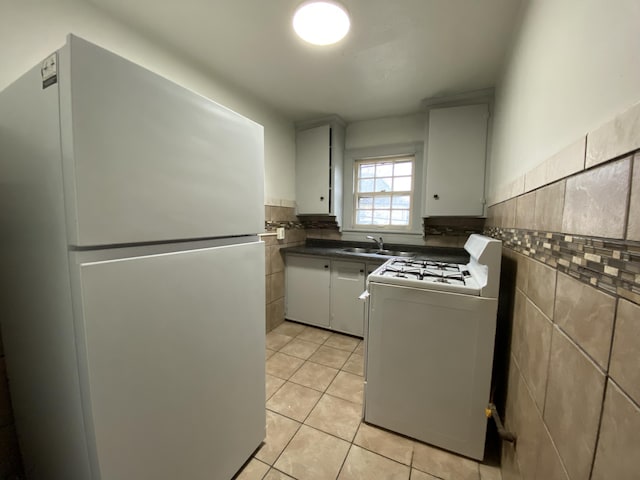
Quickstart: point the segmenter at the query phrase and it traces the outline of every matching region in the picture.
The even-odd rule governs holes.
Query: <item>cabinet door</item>
[[[329,125],[321,126],[298,132],[296,138],[296,196],[299,214],[330,214],[330,160],[331,144],[330,140],[331,130]]]
[[[363,336],[364,322],[364,303],[359,298],[365,287],[365,265],[361,263],[340,261],[333,260],[331,264],[331,328],[338,331],[360,336]]]
[[[425,212],[427,216],[449,216],[453,215],[480,216],[484,214],[484,192],[486,145],[488,108],[486,104],[436,109],[430,110],[429,119]]]
[[[288,255],[286,259],[286,294],[286,318],[292,320],[324,327],[329,327],[330,271],[330,259]]]

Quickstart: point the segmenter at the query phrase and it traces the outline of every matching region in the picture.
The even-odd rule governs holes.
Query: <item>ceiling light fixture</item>
[[[309,0],[301,4],[296,11],[293,18],[293,26],[295,31],[303,40],[316,45],[329,45],[337,42],[344,38],[348,32],[350,27],[350,21],[349,16],[345,8],[337,2],[332,0]]]

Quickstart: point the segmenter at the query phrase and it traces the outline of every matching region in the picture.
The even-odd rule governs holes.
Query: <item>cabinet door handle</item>
[[[329,268],[329,265],[324,265],[324,268],[327,269]]]
[[[434,194],[436,195],[433,195],[434,200],[435,199],[439,199],[439,195],[438,194]]]
[[[324,201],[324,198],[326,197],[322,196],[320,197],[320,201]]]
[[[360,273],[364,273],[364,270],[362,269],[361,268]]]

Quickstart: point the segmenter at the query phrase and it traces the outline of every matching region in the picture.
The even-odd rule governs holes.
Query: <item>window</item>
[[[415,168],[415,155],[404,156],[367,158],[354,161],[354,193],[355,227],[370,226],[377,228],[393,227],[395,229],[409,229],[411,225],[411,210],[413,202],[413,179]]]

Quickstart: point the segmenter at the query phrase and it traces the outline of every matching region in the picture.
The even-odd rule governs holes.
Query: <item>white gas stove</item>
[[[368,281],[386,284],[405,286],[494,298],[497,297],[497,283],[499,278],[501,246],[499,241],[479,235],[471,235],[464,247],[470,255],[470,263],[462,264],[394,257],[389,260],[369,275]]]
[[[364,421],[479,460],[483,458],[487,418],[484,411],[489,402],[501,258],[501,242],[481,235],[471,235],[464,247],[471,257],[468,264],[459,264],[400,258],[392,258],[368,276],[368,314],[365,332],[365,370]]]
[[[476,279],[472,277],[466,265],[450,263],[400,258],[392,258],[367,277],[369,281],[437,290],[463,293],[471,295],[479,295],[480,287]]]

